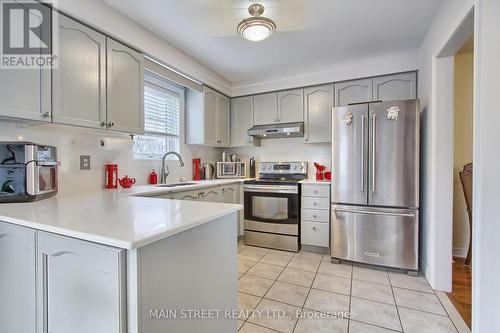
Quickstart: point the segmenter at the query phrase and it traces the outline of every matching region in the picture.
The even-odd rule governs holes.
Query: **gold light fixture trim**
[[[248,11],[252,17],[243,20],[238,24],[237,31],[240,36],[248,40],[253,41],[260,41],[269,38],[276,30],[276,25],[273,20],[265,17],[261,16],[264,12],[264,7],[260,4],[253,4],[249,6]]]

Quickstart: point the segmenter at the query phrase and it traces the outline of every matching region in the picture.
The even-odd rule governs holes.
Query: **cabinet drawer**
[[[302,200],[302,208],[307,209],[329,210],[330,204],[329,198],[315,197],[304,197],[303,195]]]
[[[306,245],[310,245],[324,247],[329,247],[329,224],[325,223],[312,222],[308,221],[302,221],[301,230],[301,243]]]
[[[329,223],[329,210],[325,210],[307,209],[302,209],[301,214],[301,218],[304,220],[312,221],[316,222]]]
[[[302,186],[302,195],[304,196],[317,197],[323,197],[328,198],[330,194],[330,186],[324,185],[311,185],[307,184]]]

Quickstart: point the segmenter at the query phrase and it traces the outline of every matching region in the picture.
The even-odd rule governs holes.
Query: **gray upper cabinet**
[[[0,75],[0,116],[4,117],[31,120],[43,122],[51,122],[51,71],[48,69],[2,69]]]
[[[231,147],[244,147],[257,145],[259,144],[259,140],[247,135],[247,130],[253,126],[253,97],[251,96],[245,97],[233,98],[231,101]]]
[[[126,331],[126,291],[125,252],[121,250],[43,232],[38,232],[38,279],[39,296],[38,316],[38,332],[71,332],[76,333],[99,332],[120,333]]]
[[[374,100],[391,101],[413,99],[417,99],[417,77],[416,72],[409,72],[411,73],[406,73],[382,76],[373,78],[373,94]]]
[[[53,36],[54,39],[58,38],[59,44],[59,67],[53,71],[53,122],[95,128],[106,128],[106,36],[63,15],[53,13],[59,16],[58,20],[59,28],[53,30],[59,34]]]
[[[367,78],[369,79],[364,79],[335,83],[334,87],[335,97],[335,106],[344,106],[353,103],[368,102],[373,100],[372,89],[372,78]]]
[[[0,222],[0,293],[2,301],[0,301],[0,332],[21,332],[32,333],[36,332],[36,312],[35,283],[36,279],[35,270],[36,265],[35,260],[36,255],[35,244],[35,230],[13,225],[8,223]]]
[[[267,94],[255,95],[253,100],[254,106],[254,125],[266,125],[276,123],[278,120],[278,93],[269,93]]]
[[[331,142],[331,127],[333,100],[333,84],[313,87],[304,89],[305,128],[305,143],[314,143]]]
[[[303,89],[296,89],[292,90],[282,91],[278,93],[278,114],[277,123],[283,123],[300,122],[304,121]]]
[[[144,101],[144,59],[143,55],[128,47],[112,39],[107,38],[107,123],[109,129],[116,131],[130,133],[144,133],[144,109],[143,105]]]
[[[214,90],[203,85],[203,92],[194,91],[187,89],[186,94],[186,144],[206,145],[222,147],[228,147],[230,143],[230,102],[229,98]]]
[[[217,110],[217,144],[226,147],[230,145],[230,99],[225,96],[221,95],[218,97]]]

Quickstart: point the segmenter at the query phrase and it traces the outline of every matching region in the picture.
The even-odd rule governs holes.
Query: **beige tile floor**
[[[297,254],[248,246],[239,243],[238,248],[238,303],[240,310],[250,311],[250,316],[239,319],[238,332],[249,333],[324,333],[384,333],[397,332],[420,333],[456,333],[457,330],[434,291],[423,277],[411,277],[399,272],[348,264],[331,264],[330,257],[302,251]],[[285,315],[278,318],[272,315],[278,310]],[[251,315],[252,309],[263,315]],[[342,318],[342,313],[349,313],[348,318]]]

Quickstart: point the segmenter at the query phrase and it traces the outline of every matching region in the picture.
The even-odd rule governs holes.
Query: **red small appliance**
[[[154,185],[158,183],[158,176],[154,169],[153,169],[149,176],[149,184],[150,184]]]
[[[105,188],[110,189],[114,189],[118,187],[118,165],[116,164],[106,164],[105,167]]]
[[[325,166],[320,164],[316,162],[315,161],[314,165],[316,168],[316,180],[324,180],[324,172],[326,168]]]
[[[126,189],[131,187],[135,184],[136,180],[135,178],[129,178],[127,174],[124,178],[120,179],[119,178],[119,183],[122,187]]]
[[[201,180],[201,158],[196,158],[192,160],[193,164],[193,180]]]

